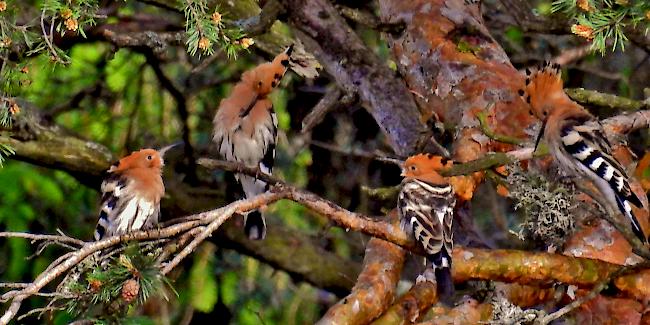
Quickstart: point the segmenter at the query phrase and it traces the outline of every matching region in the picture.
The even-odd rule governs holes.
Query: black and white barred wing
[[[134,184],[125,177],[118,174],[109,174],[102,184],[101,189],[102,193],[100,214],[94,235],[95,240],[100,240],[106,237],[123,234],[137,230],[150,228],[158,223],[159,215],[159,204],[139,195],[133,188]]]
[[[258,101],[254,106],[251,113],[239,117],[235,124],[230,126],[224,124],[222,119],[215,119],[215,131],[213,139],[217,146],[221,155],[228,161],[234,161],[242,163],[249,167],[258,167],[262,173],[271,175],[274,164],[277,130],[277,118],[270,100],[264,99]],[[245,231],[249,238],[256,239],[261,239],[265,237],[266,228],[265,219],[259,211],[255,210],[245,215]],[[241,174],[235,174],[236,178],[240,183],[246,197],[250,198],[268,191],[268,184],[263,181],[252,176]]]
[[[634,232],[644,243],[646,240],[638,220],[634,215],[631,205],[643,207],[642,202],[630,188],[629,179],[625,170],[611,154],[611,147],[605,136],[601,126],[595,120],[584,123],[569,124],[561,129],[562,144],[567,153],[577,160],[584,173],[590,176],[599,189],[608,200],[615,202],[620,211],[630,220]]]
[[[452,231],[453,211],[455,204],[455,198],[451,185],[435,185],[413,179],[405,179],[402,189],[398,198],[398,207],[401,219],[401,225],[404,231],[413,234],[414,238],[420,243],[428,255],[428,259],[437,267],[451,267],[451,254],[453,247],[453,235]]]

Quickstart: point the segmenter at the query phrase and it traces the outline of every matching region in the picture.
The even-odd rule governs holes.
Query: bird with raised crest
[[[101,185],[102,194],[99,219],[94,234],[94,240],[100,240],[107,237],[124,234],[133,231],[154,228],[158,223],[160,211],[160,200],[164,195],[165,189],[162,177],[163,157],[166,151],[179,144],[173,144],[160,150],[144,149],[134,152],[115,163],[107,170],[105,178]]]
[[[645,209],[640,198],[633,192],[630,186],[630,179],[626,171],[612,154],[611,146],[599,121],[583,107],[569,98],[563,88],[560,65],[548,62],[533,71],[527,69],[527,75],[524,88],[518,92],[531,108],[531,113],[542,121],[542,127],[536,142],[536,149],[541,139],[545,140],[551,154],[562,171],[569,176],[578,177],[584,177],[593,182],[602,195],[604,201],[596,200],[611,207],[613,211],[619,211],[626,217],[630,224],[633,232],[643,243],[647,243],[647,238],[638,219],[631,206]]]
[[[403,165],[402,177],[404,177],[401,190],[398,196],[398,210],[402,229],[413,237],[425,251],[428,267],[423,274],[418,277],[418,281],[430,281],[436,283],[438,295],[444,301],[448,301],[454,295],[454,288],[451,274],[452,262],[453,239],[452,226],[456,199],[454,191],[448,180],[439,174],[440,171],[450,168],[454,163],[446,158],[429,154],[419,154],[408,158]]]
[[[268,96],[280,83],[289,66],[291,53],[293,46],[289,46],[284,52],[276,56],[272,62],[264,63],[244,73],[240,81],[234,87],[231,94],[221,102],[214,118],[213,141],[220,154],[225,160],[241,163],[248,167],[257,168],[262,172],[270,175],[274,164],[277,133],[277,118],[271,101]],[[244,231],[249,238],[258,240],[264,238],[266,234],[266,220],[259,210],[255,210],[244,215]],[[242,186],[245,196],[249,198],[268,191],[268,184],[256,177],[242,174],[235,175]]]

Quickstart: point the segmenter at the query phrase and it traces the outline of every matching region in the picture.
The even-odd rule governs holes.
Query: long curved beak
[[[291,56],[294,46],[293,42],[292,44],[289,45],[287,49],[285,49],[285,54],[288,54],[286,55]]]
[[[538,148],[540,142],[544,135],[545,129],[548,119],[548,117],[546,117],[542,122],[541,128],[536,140],[534,150],[533,152],[536,152]]]
[[[160,153],[161,158],[164,157],[165,153],[171,149],[173,148],[185,144],[181,141],[174,143],[170,145],[164,147],[159,150],[159,155]]]

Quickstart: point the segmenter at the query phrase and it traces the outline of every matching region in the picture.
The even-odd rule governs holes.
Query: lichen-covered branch
[[[415,284],[404,294],[379,318],[371,324],[376,325],[410,324],[421,318],[427,310],[436,303],[438,298],[435,284],[428,281],[424,281]]]
[[[574,100],[584,105],[589,105],[605,107],[622,111],[633,111],[650,107],[650,101],[640,101],[601,92],[579,88],[569,88],[565,89],[566,93]]]
[[[363,268],[351,293],[329,309],[317,324],[323,325],[328,324],[367,324],[382,313],[392,301],[405,259],[405,252],[398,246],[380,239],[374,238],[367,243]]]

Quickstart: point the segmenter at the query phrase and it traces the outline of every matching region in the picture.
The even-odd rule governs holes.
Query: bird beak
[[[285,51],[284,53],[288,55],[289,56],[291,56],[292,50],[293,52],[294,44],[291,44]]]
[[[541,130],[540,131],[536,140],[534,150],[533,152],[536,152],[539,144],[544,134],[546,124],[547,124],[548,117],[546,117],[542,122]]]
[[[160,157],[163,158],[166,152],[169,150],[180,145],[185,144],[181,141],[175,143],[164,147],[159,150]]]

